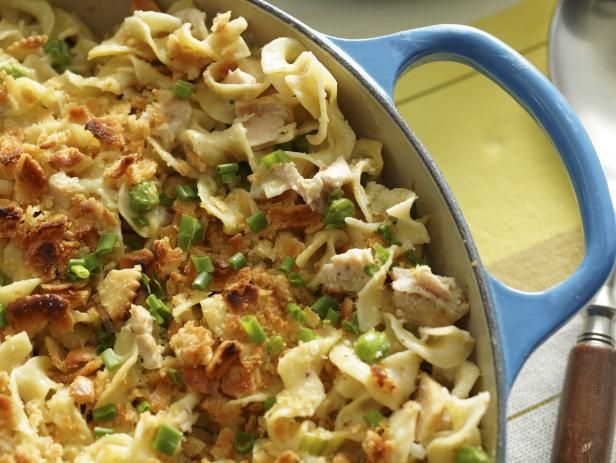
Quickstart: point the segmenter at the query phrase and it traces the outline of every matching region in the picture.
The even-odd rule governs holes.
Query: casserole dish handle
[[[522,105],[544,130],[558,151],[567,169],[575,190],[583,223],[585,244],[585,256],[573,275],[561,283],[545,291],[532,293],[515,290],[506,286],[491,275],[487,275],[497,310],[496,317],[503,343],[506,383],[509,389],[526,359],[535,347],[593,297],[608,275],[613,265],[615,256],[615,217],[605,178],[590,139],[569,105],[546,77],[517,52],[493,36],[472,27],[453,25],[442,25],[416,29],[366,40],[349,40],[334,38],[330,39],[363,67],[391,98],[396,80],[406,68],[431,61],[455,61],[471,66],[497,83]]]

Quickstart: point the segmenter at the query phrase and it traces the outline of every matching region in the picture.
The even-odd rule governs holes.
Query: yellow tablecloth
[[[483,262],[494,275],[513,287],[529,290],[544,289],[562,280],[576,268],[583,254],[582,230],[577,205],[566,171],[553,147],[532,119],[503,91],[473,70],[460,64],[438,63],[423,66],[409,72],[399,81],[394,98],[401,113],[437,161],[460,204],[476,241]],[[568,352],[575,342],[581,323],[579,315],[551,338],[532,355],[516,381],[508,402],[507,463],[549,462],[553,432]],[[472,24],[498,37],[517,50],[542,71],[547,74],[547,41],[549,24],[556,0],[528,0]]]

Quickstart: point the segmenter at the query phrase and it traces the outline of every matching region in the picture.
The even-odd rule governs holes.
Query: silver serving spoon
[[[573,107],[587,130],[609,178],[616,179],[616,0],[562,0],[553,17],[549,41],[549,70],[552,80]],[[587,309],[583,332],[570,353],[562,392],[551,462],[556,463],[609,463],[614,433],[614,401],[616,397],[616,351],[614,347],[615,297],[613,273],[594,301]],[[612,199],[616,198],[616,181],[609,182]]]

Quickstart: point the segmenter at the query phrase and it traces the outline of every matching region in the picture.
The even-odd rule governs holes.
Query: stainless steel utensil
[[[573,106],[592,139],[608,177],[616,179],[616,0],[565,0],[555,9],[549,40],[549,70],[553,81]],[[616,388],[616,355],[614,333],[615,303],[614,272],[586,311],[586,317],[583,330],[569,356],[552,453],[552,463],[609,462],[613,443]],[[616,197],[616,186],[613,182],[610,186],[612,198]]]

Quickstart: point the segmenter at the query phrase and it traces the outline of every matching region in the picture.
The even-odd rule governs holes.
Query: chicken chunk
[[[370,278],[363,269],[370,264],[374,264],[374,260],[370,249],[350,249],[344,253],[333,256],[330,263],[323,265],[319,274],[318,278],[324,285],[326,289],[336,292],[342,292],[357,293],[363,288]]]
[[[97,288],[101,304],[107,311],[112,320],[117,321],[122,319],[136,296],[141,283],[141,267],[137,265],[132,268],[117,270],[111,270],[99,284]]]
[[[392,299],[396,316],[403,318],[411,324],[417,326],[432,327],[447,326],[453,324],[468,312],[469,306],[462,291],[453,278],[434,275],[428,266],[422,265],[411,269],[393,268],[393,278],[392,287],[394,291]]]
[[[132,305],[130,309],[131,316],[127,325],[134,334],[139,353],[143,360],[143,367],[147,369],[156,369],[161,367],[162,363],[161,349],[157,344],[152,333],[154,320],[151,315],[144,307],[137,305]]]
[[[210,331],[206,327],[195,325],[194,321],[189,321],[175,334],[170,338],[170,346],[175,353],[179,361],[185,366],[190,366],[207,365],[212,358],[213,354],[211,346],[213,345],[213,339]]]

